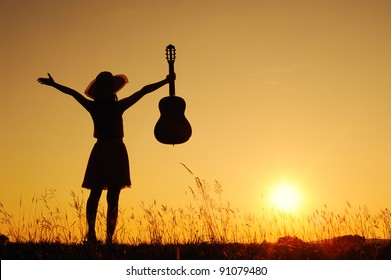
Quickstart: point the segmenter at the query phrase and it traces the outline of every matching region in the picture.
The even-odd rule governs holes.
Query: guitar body
[[[180,144],[188,141],[192,133],[192,129],[190,124],[184,115],[186,106],[185,100],[180,97],[176,96],[168,96],[161,99],[159,103],[159,109],[161,114],[159,119],[156,125],[154,130],[155,138],[160,142],[166,144]]]
[[[175,86],[174,81],[171,81],[169,85],[169,96],[162,98],[159,103],[160,117],[157,123],[156,123],[154,131],[155,137],[158,141],[164,144],[180,144],[188,141],[192,134],[192,128],[185,116],[186,103],[181,97],[175,96]],[[169,67],[169,74],[174,75],[175,48],[172,44],[166,47],[166,54]]]

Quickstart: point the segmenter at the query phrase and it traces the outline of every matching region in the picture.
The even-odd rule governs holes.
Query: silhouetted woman
[[[56,83],[49,73],[47,78],[38,78],[38,82],[45,85],[51,86],[64,93],[72,96],[89,112],[92,117],[94,125],[94,136],[97,140],[90,155],[83,182],[81,186],[90,190],[90,194],[87,202],[86,213],[88,225],[87,242],[98,242],[96,237],[95,226],[98,205],[102,190],[107,190],[107,201],[108,205],[107,216],[107,230],[106,243],[111,244],[117,221],[119,196],[121,189],[131,186],[129,162],[126,148],[122,140],[124,136],[122,114],[145,95],[154,91],[166,84],[176,77],[168,76],[164,80],[145,86],[140,90],[128,97],[118,101],[116,93],[129,81],[125,75],[113,75],[109,72],[101,72],[87,87],[85,94],[94,100],[87,99],[83,95],[72,89]]]

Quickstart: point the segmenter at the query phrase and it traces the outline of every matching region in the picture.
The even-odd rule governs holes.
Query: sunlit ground
[[[357,235],[367,238],[391,239],[391,212],[387,209],[376,209],[376,213],[363,206],[353,208],[348,202],[343,212],[334,212],[323,206],[305,215],[301,212],[297,214],[304,197],[298,186],[292,183],[284,182],[271,186],[270,191],[266,196],[269,204],[274,207],[261,207],[257,213],[253,213],[237,208],[229,202],[224,200],[223,188],[217,181],[213,186],[195,176],[195,185],[189,187],[190,202],[184,207],[173,207],[161,203],[157,200],[147,203],[142,202],[137,206],[125,209],[121,207],[115,237],[116,242],[127,244],[138,244],[219,243],[251,243],[274,242],[283,237],[290,236],[306,241],[324,240],[346,235]],[[50,190],[44,194],[36,196],[28,202],[21,202],[19,213],[8,213],[4,206],[0,203],[0,233],[5,235],[13,242],[48,242],[79,243],[83,241],[86,234],[85,206],[86,194],[71,193],[69,205],[59,205],[54,191]],[[103,201],[99,208],[96,227],[98,238],[105,241],[106,219],[106,206]]]

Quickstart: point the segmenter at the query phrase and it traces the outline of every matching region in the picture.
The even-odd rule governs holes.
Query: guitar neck
[[[175,83],[172,79],[172,81],[170,81],[169,86],[169,95],[171,96],[175,96]],[[174,70],[174,61],[170,61],[168,62],[169,64],[169,74],[172,75],[175,73]]]

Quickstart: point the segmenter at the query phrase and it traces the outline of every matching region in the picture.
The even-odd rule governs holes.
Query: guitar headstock
[[[172,64],[175,60],[176,56],[176,51],[175,47],[171,44],[166,47],[166,58],[169,63],[171,62]]]

